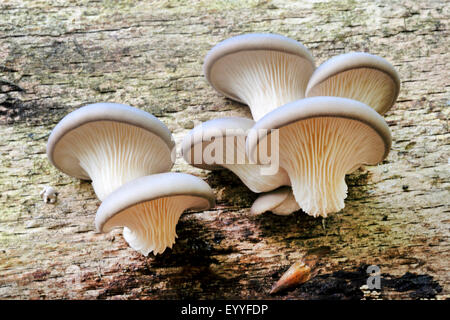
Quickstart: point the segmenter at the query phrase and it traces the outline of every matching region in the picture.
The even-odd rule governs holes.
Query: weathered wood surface
[[[441,1],[338,1],[333,3],[298,1],[189,1],[189,6],[182,1],[31,1],[8,0],[0,2],[0,298],[129,298],[152,299],[179,298],[269,298],[268,292],[277,277],[309,249],[328,247],[332,250],[321,259],[323,273],[354,268],[362,263],[378,264],[383,272],[399,276],[407,271],[431,275],[443,289],[438,298],[448,296],[450,288],[449,205],[450,200],[449,85],[449,4]],[[364,51],[383,56],[394,64],[401,76],[401,91],[397,103],[386,115],[393,137],[392,149],[388,159],[378,166],[367,167],[348,177],[349,191],[345,209],[327,219],[325,230],[321,221],[299,213],[289,217],[280,217],[269,214],[251,218],[248,208],[256,197],[229,173],[212,174],[190,167],[179,157],[174,169],[204,177],[215,188],[219,207],[207,212],[184,214],[177,228],[179,237],[173,249],[159,256],[143,257],[129,248],[118,231],[108,234],[95,234],[93,222],[98,203],[90,184],[64,175],[50,165],[45,155],[46,135],[65,114],[85,104],[100,101],[114,101],[139,107],[159,117],[172,131],[178,143],[196,122],[226,116],[250,116],[248,108],[222,97],[207,84],[202,74],[203,57],[214,44],[228,37],[247,32],[275,32],[294,38],[309,47],[318,65],[332,56],[349,51]],[[60,193],[56,205],[44,204],[39,195],[43,185],[55,186]],[[275,298],[297,298],[296,291]],[[396,296],[410,298],[406,291]]]

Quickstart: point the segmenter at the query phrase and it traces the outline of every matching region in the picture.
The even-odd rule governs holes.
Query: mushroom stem
[[[218,61],[214,67],[221,71],[217,79],[222,85],[224,90],[228,92],[232,92],[242,101],[249,105],[254,120],[256,121],[272,110],[287,103],[304,97],[309,77],[313,70],[310,62],[298,56],[275,51],[249,51],[236,54],[232,54],[222,61]],[[308,76],[300,77],[297,72],[303,69]],[[234,79],[234,81],[226,81],[220,79]]]
[[[262,165],[252,164],[245,164],[231,165],[223,164],[222,166],[228,169],[238,176],[241,180],[251,191],[256,193],[267,192],[272,190],[280,186],[287,186],[291,184],[288,177],[284,170],[281,167],[276,174],[272,175],[262,175],[261,173]]]
[[[156,199],[151,201],[141,203],[135,206],[130,207],[107,223],[108,228],[119,226],[124,226],[123,233],[124,238],[132,248],[146,256],[152,251],[154,254],[163,253],[168,246],[171,249],[177,237],[176,230],[176,226],[179,219],[184,210],[196,201],[195,198],[187,196],[177,196]]]
[[[279,215],[286,216],[284,215],[289,215],[294,212],[298,211],[301,209],[295,199],[294,195],[290,192],[286,199],[279,205],[271,210],[274,214]]]
[[[321,216],[326,218],[329,213],[339,212],[344,206],[344,200],[347,195],[347,186],[345,182],[345,175],[358,168],[361,164],[369,163],[375,154],[384,152],[378,149],[384,147],[380,137],[372,134],[371,128],[359,121],[332,117],[319,117],[293,123],[280,129],[280,141],[284,141],[280,146],[280,165],[285,169],[289,176],[296,201],[304,212],[315,217]]]
[[[69,132],[64,142],[67,152],[73,157],[79,160],[80,165],[92,181],[94,191],[100,200],[104,200],[107,195],[125,183],[140,177],[161,171],[161,164],[166,164],[170,162],[170,152],[157,152],[153,151],[168,149],[167,145],[154,134],[141,128],[111,121],[104,121],[104,126],[88,123],[83,126],[83,130],[77,130]]]
[[[251,214],[260,214],[269,211],[277,215],[288,215],[296,211],[301,210],[293,195],[291,187],[282,187],[278,189],[270,192],[268,192],[263,194],[258,197],[252,205],[250,210]]]

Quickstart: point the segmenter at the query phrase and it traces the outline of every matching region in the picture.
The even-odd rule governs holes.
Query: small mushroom
[[[352,52],[333,57],[325,62],[316,69],[310,79],[306,91],[306,97],[321,96],[334,96],[354,99],[362,102],[375,109],[378,113],[383,114],[389,110],[395,102],[399,93],[400,85],[399,75],[393,66],[386,60],[378,56],[361,52]]]
[[[113,103],[97,103],[82,107],[65,116],[52,131],[47,144],[47,155],[52,164],[62,172],[80,179],[91,180],[95,192],[101,201],[110,193],[125,183],[142,176],[167,171],[173,166],[172,152],[175,145],[170,131],[164,124],[155,117],[144,111],[125,105]]]
[[[57,197],[59,193],[52,187],[50,186],[44,186],[40,194],[41,197],[45,203],[54,203],[57,201]]]
[[[276,108],[287,103],[304,97],[308,81],[315,68],[313,57],[305,46],[294,40],[280,35],[272,34],[245,34],[230,38],[218,44],[210,50],[205,58],[203,69],[206,79],[217,91],[229,98],[248,105],[254,119],[258,120],[267,113]]]
[[[257,122],[252,129],[256,134],[249,133],[247,140],[247,153],[251,161],[257,162],[258,147],[271,133],[271,129],[279,129],[279,154],[280,166],[285,169],[291,182],[294,196],[297,202],[304,212],[315,217],[320,216],[325,217],[344,208],[344,200],[347,195],[347,186],[345,182],[345,175],[352,172],[364,164],[373,165],[378,163],[385,159],[389,152],[391,144],[391,137],[389,128],[382,116],[368,106],[356,100],[336,97],[314,97],[300,100],[290,103],[276,109]]]
[[[176,225],[182,213],[187,209],[200,210],[206,210],[215,205],[215,199],[213,191],[206,182],[199,178],[188,174],[180,173],[161,173],[139,178],[123,185],[109,195],[101,204],[96,214],[95,223],[98,232],[108,232],[114,228],[123,227],[123,235],[128,244],[135,250],[146,256],[152,251],[155,255],[164,252],[167,247],[172,248],[176,238]]]
[[[250,190],[256,193],[270,191],[275,189],[283,185],[290,185],[289,179],[285,171],[280,168],[272,174],[264,174],[262,169],[267,166],[250,163],[247,157],[245,149],[245,142],[248,131],[255,123],[253,120],[239,117],[229,117],[217,119],[209,120],[196,127],[187,134],[183,140],[181,148],[184,159],[190,164],[196,167],[209,170],[215,170],[225,168],[235,173]]]
[[[268,192],[263,194],[258,197],[253,204],[250,210],[250,213],[255,215],[263,213],[269,211],[277,215],[288,215],[301,209],[297,203],[290,187],[282,187],[278,189],[270,192]]]

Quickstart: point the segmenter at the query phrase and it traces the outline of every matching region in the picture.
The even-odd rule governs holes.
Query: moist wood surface
[[[354,269],[365,263],[379,265],[382,273],[400,276],[407,272],[430,275],[443,288],[437,298],[448,297],[450,287],[449,214],[450,210],[449,57],[449,6],[441,1],[338,1],[333,3],[298,1],[196,1],[189,5],[182,1],[33,1],[5,0],[0,6],[0,299],[75,298],[79,299],[114,298],[164,299],[171,298],[269,298],[270,287],[286,269],[309,250],[319,248],[326,252],[320,260],[322,274]],[[206,179],[215,190],[219,205],[211,211],[184,214],[177,227],[178,239],[173,248],[158,256],[143,257],[129,248],[118,230],[108,234],[95,234],[94,217],[99,204],[89,183],[66,176],[50,165],[45,153],[47,135],[64,115],[87,103],[110,101],[133,105],[158,116],[174,134],[178,147],[185,134],[198,122],[225,116],[251,116],[248,108],[223,97],[209,86],[202,75],[203,58],[210,48],[223,39],[246,32],[275,32],[300,41],[311,50],[317,65],[337,54],[353,51],[364,51],[379,55],[392,62],[401,76],[401,90],[396,105],[385,115],[394,139],[391,151],[384,163],[362,169],[348,177],[349,193],[344,210],[328,218],[323,229],[322,221],[299,212],[286,218],[272,215],[250,216],[249,208],[256,196],[227,171],[213,174],[188,166],[179,155],[174,171],[188,172]],[[44,185],[51,185],[59,191],[57,204],[45,204],[38,195]],[[309,298],[295,291],[273,297],[277,299]],[[411,298],[410,293],[405,291],[386,294],[385,298]]]

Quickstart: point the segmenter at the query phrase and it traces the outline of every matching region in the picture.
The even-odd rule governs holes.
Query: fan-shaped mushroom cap
[[[229,117],[217,119],[209,120],[196,127],[187,134],[183,140],[181,148],[184,159],[190,164],[196,167],[209,170],[213,170],[225,168],[236,174],[248,188],[254,192],[264,192],[273,190],[283,185],[290,185],[289,179],[286,173],[283,169],[279,168],[278,172],[272,175],[265,175],[261,174],[262,165],[253,164],[248,161],[245,149],[245,141],[248,131],[255,123],[253,120],[239,117]]]
[[[47,145],[47,156],[51,163],[62,172],[80,179],[92,180],[93,187],[100,200],[104,199],[108,194],[121,185],[136,178],[150,174],[168,171],[173,165],[171,154],[175,144],[170,131],[160,120],[146,112],[126,105],[113,103],[97,103],[82,107],[65,116],[51,132]]]
[[[123,234],[125,239],[132,248],[147,256],[151,251],[155,254],[162,253],[167,247],[171,248],[177,238],[176,231],[176,225],[182,213],[187,209],[204,210],[214,207],[215,203],[214,193],[207,183],[197,177],[182,173],[161,173],[139,178],[125,184],[110,194],[102,203],[97,212],[95,220],[96,229],[100,232],[106,232],[118,227],[124,227]]]
[[[216,90],[227,97],[245,104],[249,105],[254,119],[258,120],[266,113],[284,104],[304,97],[305,92],[308,81],[315,67],[313,58],[307,48],[295,40],[277,34],[245,34],[230,38],[218,44],[210,50],[205,58],[203,69],[206,79]]]
[[[314,97],[300,100],[287,104],[273,111],[258,121],[251,130],[258,133],[247,138],[247,153],[251,161],[257,161],[257,154],[258,144],[268,137],[271,129],[279,129],[279,152],[280,166],[285,169],[290,179],[295,199],[304,212],[314,216],[321,216],[326,217],[328,213],[337,212],[343,208],[347,190],[345,175],[357,169],[360,165],[367,164],[372,165],[380,162],[388,155],[391,144],[391,137],[389,128],[381,115],[367,105],[352,99],[333,97]]]
[[[301,209],[297,203],[290,187],[283,187],[276,190],[266,193],[262,194],[256,199],[251,208],[250,211],[253,214],[261,214],[265,212],[270,211],[275,214],[280,215],[288,215]]]
[[[336,56],[326,61],[315,70],[309,81],[306,91],[306,97],[321,96],[332,96],[349,98],[360,101],[375,109],[378,113],[383,114],[389,110],[395,102],[399,94],[400,84],[399,75],[393,66],[386,60],[378,56],[361,52],[354,52]]]

